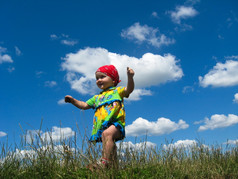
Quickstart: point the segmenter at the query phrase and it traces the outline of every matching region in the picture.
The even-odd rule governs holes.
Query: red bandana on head
[[[103,66],[99,68],[98,68],[96,72],[101,72],[112,78],[113,81],[115,81],[115,85],[116,87],[119,82],[120,82],[119,77],[119,75],[117,69],[116,70],[115,66],[111,65],[106,65],[104,66]]]

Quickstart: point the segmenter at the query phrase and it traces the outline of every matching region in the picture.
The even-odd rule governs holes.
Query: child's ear
[[[116,82],[114,80],[113,83],[115,87]]]

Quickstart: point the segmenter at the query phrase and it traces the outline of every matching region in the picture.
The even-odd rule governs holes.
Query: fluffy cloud
[[[190,148],[197,145],[197,142],[195,140],[191,140],[185,139],[187,140],[179,140],[173,144],[164,145],[163,148],[167,149],[180,148]]]
[[[198,131],[211,130],[213,130],[217,128],[221,128],[228,127],[234,125],[238,123],[238,116],[237,116],[233,114],[229,114],[228,116],[215,114],[211,116],[211,119],[205,118],[204,124],[205,122],[205,124],[199,127]]]
[[[238,103],[238,94],[237,92],[234,96],[233,102],[236,103]]]
[[[12,56],[10,56],[7,54],[5,54],[7,50],[7,49],[0,46],[0,64],[5,63],[13,63],[13,61],[11,57]]]
[[[203,77],[199,76],[199,81],[201,86],[203,87],[207,87],[211,85],[211,86],[216,87],[225,87],[238,85],[238,61],[231,60],[227,60],[224,64],[222,63],[218,63],[214,66],[212,70],[211,70]]]
[[[64,128],[60,128],[55,126],[52,129],[52,131],[43,133],[42,135],[44,139],[45,138],[48,141],[52,139],[54,141],[58,141],[62,140],[67,139],[74,136],[75,134],[75,133],[72,129],[68,127]]]
[[[3,137],[7,135],[5,132],[0,131],[0,137]]]
[[[141,99],[141,96],[151,96],[152,94],[153,93],[149,90],[141,89],[135,89],[132,94],[131,94],[129,98],[126,98],[126,100],[131,101],[137,101]]]
[[[148,149],[155,148],[157,145],[154,143],[148,141],[134,144],[130,141],[129,142],[125,142],[117,143],[116,144],[119,150],[120,147],[123,150],[129,149],[134,150],[142,150],[146,148]]]
[[[66,104],[65,101],[65,99],[62,99],[57,102],[58,105],[62,105]]]
[[[229,140],[223,144],[236,145],[238,144],[238,139],[236,140]]]
[[[175,40],[167,37],[163,34],[159,34],[159,30],[157,28],[153,28],[146,25],[142,26],[138,23],[136,23],[134,24],[125,30],[122,31],[121,36],[128,39],[132,40],[136,40],[137,43],[140,43],[145,42],[151,45],[156,47],[160,47],[162,45],[167,45],[175,43]]]
[[[52,130],[44,133],[42,131],[36,130],[31,130],[27,131],[26,138],[27,142],[33,142],[40,137],[41,137],[42,140],[50,142],[51,140],[54,141],[58,141],[70,138],[74,136],[75,134],[75,132],[70,128],[69,127],[63,128],[58,127],[54,126],[53,128],[52,126]]]
[[[193,7],[189,6],[177,6],[175,11],[173,11],[169,12],[171,16],[172,21],[175,23],[180,24],[182,19],[186,19],[196,16],[198,13]]]
[[[62,160],[66,158],[65,157],[66,150],[71,152],[72,153],[76,151],[76,149],[71,147],[67,145],[48,145],[37,148],[26,150],[22,150],[16,149],[16,151],[14,152],[10,152],[10,153],[6,158],[0,159],[0,164],[3,163],[8,160],[13,158],[22,161],[23,159],[27,160],[28,159],[33,160],[40,156],[39,155],[39,154],[47,156],[47,155],[51,155],[54,154],[59,161],[60,162],[65,162]]]
[[[195,141],[196,140],[191,140],[185,139],[187,140],[179,140],[173,144],[164,145],[163,148],[166,150],[180,149],[191,150],[193,151],[193,148],[198,149],[196,148],[209,149],[209,146],[205,145],[206,144],[201,144]]]
[[[154,86],[170,81],[174,81],[178,80],[183,76],[183,72],[174,56],[168,54],[164,56],[157,55],[150,53],[146,53],[140,58],[131,57],[126,55],[122,55],[110,52],[105,49],[101,48],[85,48],[87,49],[80,50],[76,53],[71,53],[67,54],[65,58],[63,58],[64,61],[61,65],[62,69],[66,71],[66,80],[71,84],[71,88],[83,94],[93,94],[97,91],[97,87],[95,84],[95,72],[97,68],[103,65],[110,64],[115,65],[118,70],[120,78],[122,82],[118,85],[126,86],[127,82],[126,70],[127,66],[133,68],[135,72],[135,78],[134,76],[136,87],[138,89],[147,87]],[[148,91],[143,90],[134,92],[138,93],[134,95],[149,93]]]
[[[188,128],[189,126],[185,121],[181,120],[177,123],[174,122],[169,119],[165,118],[160,118],[155,122],[151,122],[147,120],[140,117],[141,118],[137,118],[131,125],[126,126],[126,135],[129,136],[135,136],[146,135],[150,136],[155,135],[159,135],[168,134],[177,130],[184,129]]]

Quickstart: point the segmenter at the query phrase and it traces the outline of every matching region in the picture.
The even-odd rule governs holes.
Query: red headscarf
[[[98,68],[96,72],[101,72],[112,78],[113,81],[115,81],[115,85],[116,87],[119,82],[120,82],[119,77],[119,75],[117,69],[116,70],[115,66],[111,65],[106,65],[104,66],[103,66],[99,68]]]

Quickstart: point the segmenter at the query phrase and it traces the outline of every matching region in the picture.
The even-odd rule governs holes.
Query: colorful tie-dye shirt
[[[103,91],[98,95],[93,96],[93,97],[86,102],[86,103],[94,109],[95,109],[94,119],[93,120],[93,124],[92,135],[89,140],[92,141],[96,142],[100,142],[102,141],[101,136],[102,136],[102,132],[110,126],[113,125],[118,128],[121,132],[122,136],[119,140],[123,139],[125,136],[125,111],[123,102],[123,98],[126,97],[125,94],[125,87],[112,87],[108,89]]]

